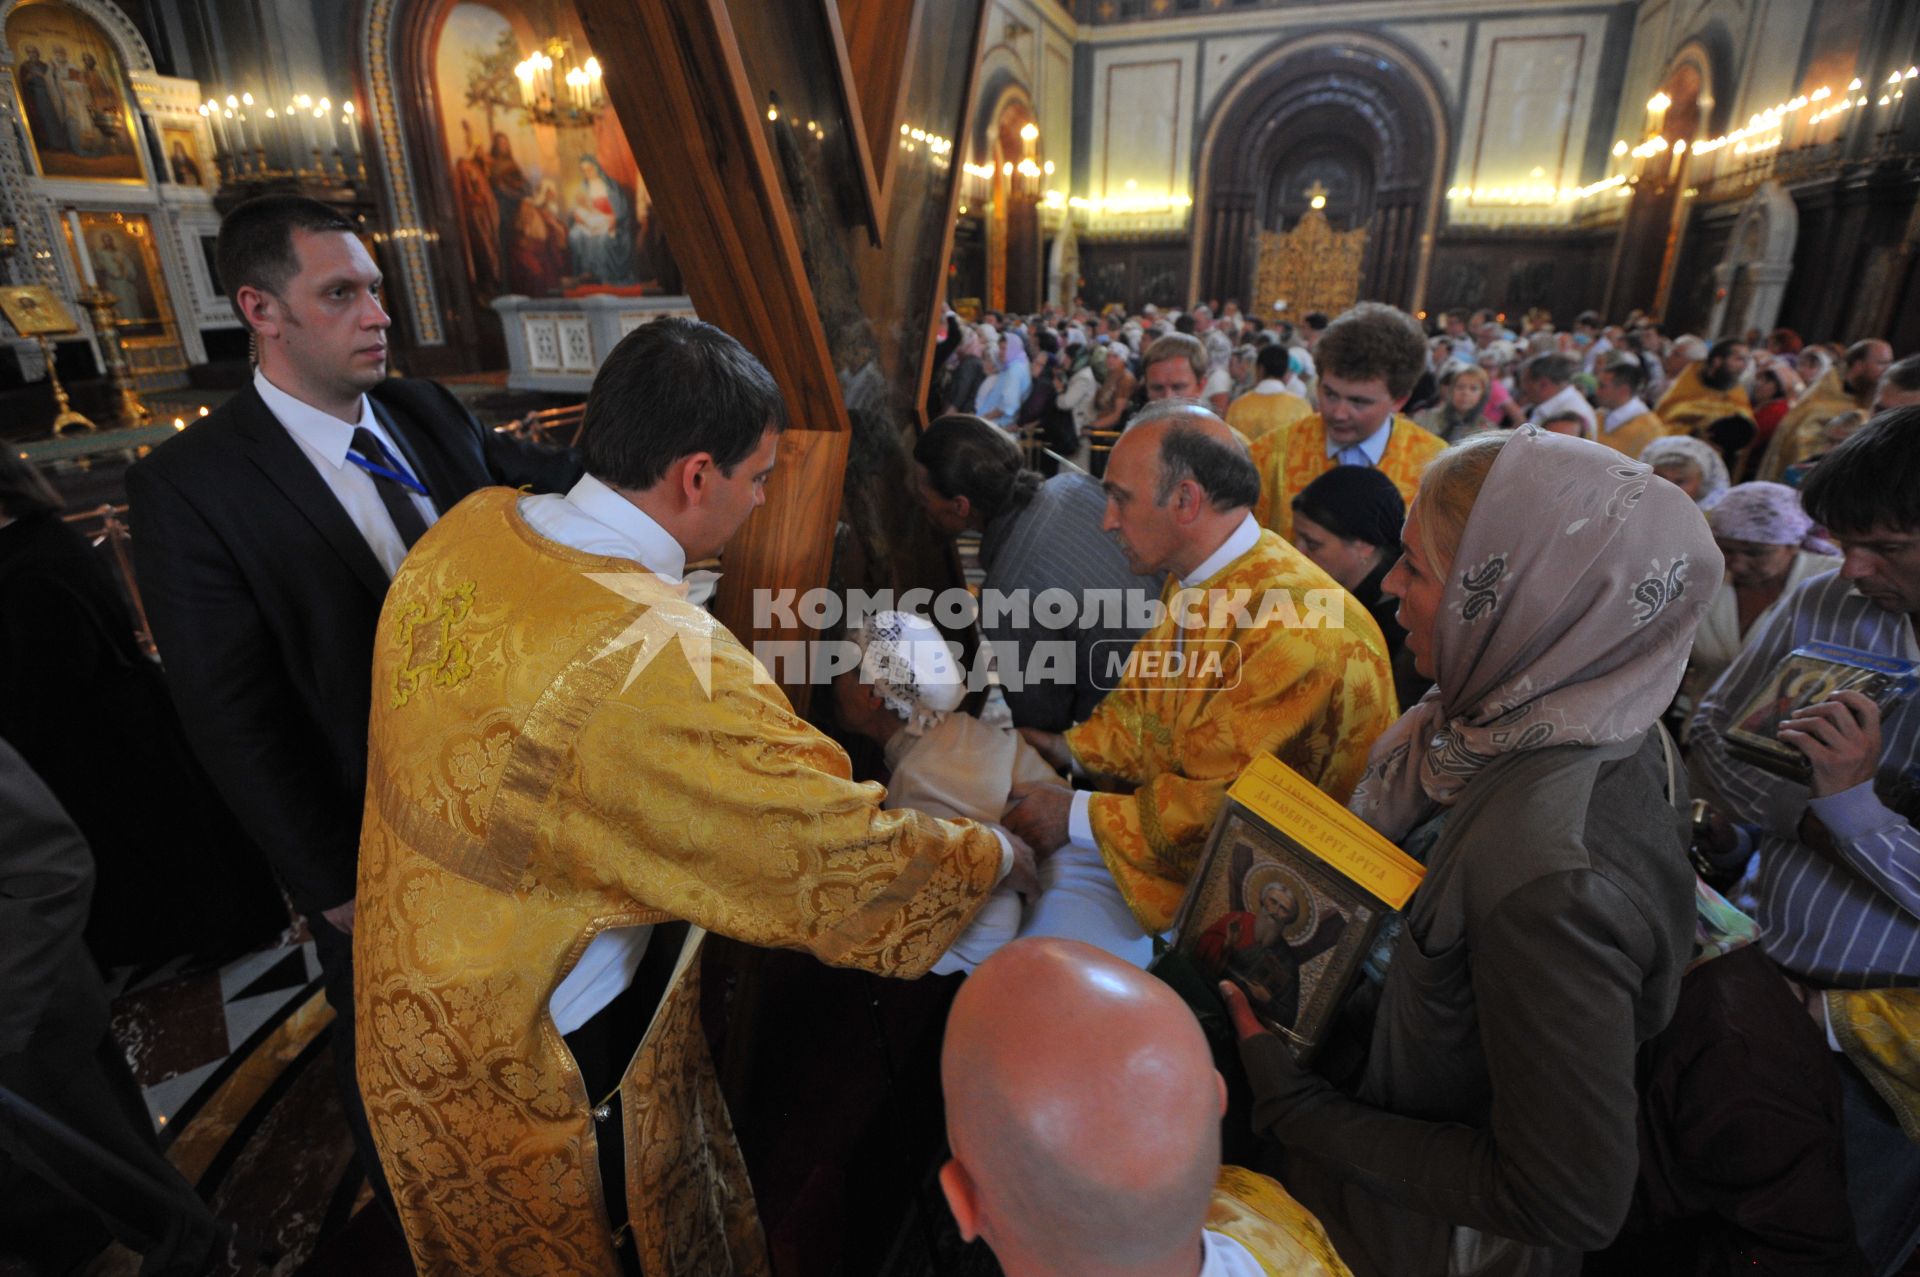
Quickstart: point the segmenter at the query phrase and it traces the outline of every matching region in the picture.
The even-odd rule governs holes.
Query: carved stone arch
[[[430,13],[443,14],[448,5],[442,0],[362,0],[356,65],[371,129],[367,170],[380,173],[386,225],[381,247],[390,284],[398,282],[414,344],[437,348],[447,343],[437,279],[454,279],[458,274],[444,253],[433,250],[447,241],[429,237],[431,226],[455,224],[444,217],[430,183],[426,190],[415,180],[422,160],[430,164],[437,150],[423,131],[421,119],[403,119],[402,102],[417,96],[433,79],[413,70],[429,64],[420,61],[421,29]],[[439,195],[450,198],[450,184],[442,181]]]
[[[1361,294],[1417,309],[1422,304],[1452,143],[1447,107],[1435,76],[1419,54],[1375,33],[1330,30],[1280,42],[1244,68],[1209,112],[1198,152],[1190,297],[1247,296],[1254,277],[1254,236],[1271,219],[1273,168],[1303,139],[1331,131],[1366,151],[1372,184],[1369,245],[1362,271]]]
[[[1035,81],[1029,69],[1011,45],[1002,42],[989,48],[982,57],[974,117],[968,122],[968,155],[982,163],[992,149],[991,129],[1011,99],[1025,100],[1032,111],[1032,86]]]
[[[1758,187],[1745,203],[1733,229],[1723,261],[1713,269],[1717,294],[1708,331],[1716,335],[1743,334],[1753,327],[1767,331],[1775,326],[1791,274],[1798,233],[1798,211],[1791,195],[1778,180],[1771,180]]]
[[[78,12],[96,23],[113,43],[124,68],[130,73],[156,74],[156,70],[149,47],[132,20],[117,6],[105,0],[58,0],[59,4]],[[0,32],[14,11],[22,7],[29,0],[0,0]]]

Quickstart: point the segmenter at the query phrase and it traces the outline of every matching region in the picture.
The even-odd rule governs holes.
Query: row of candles
[[[284,108],[260,107],[251,92],[210,99],[198,108],[199,114],[208,120],[216,146],[236,171],[248,168],[250,156],[258,156],[261,166],[284,154],[289,158],[291,169],[303,169],[308,154],[342,156],[343,173],[360,166],[359,116],[351,99],[340,103],[337,112],[330,98],[301,93],[292,95]]]

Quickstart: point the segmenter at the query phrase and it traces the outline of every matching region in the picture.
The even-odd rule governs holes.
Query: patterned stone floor
[[[244,956],[218,969],[181,970],[178,964],[114,973],[114,1029],[143,1092],[168,1158],[222,1216],[252,1230],[279,1252],[276,1262],[225,1268],[223,1274],[353,1273],[357,1277],[408,1271],[403,1244],[382,1218],[362,1219],[357,1212],[369,1201],[339,1109],[329,1053],[334,1016],[322,993],[312,944],[295,933],[280,947]],[[85,1270],[93,1277],[120,1277],[138,1272],[139,1258],[115,1246]]]

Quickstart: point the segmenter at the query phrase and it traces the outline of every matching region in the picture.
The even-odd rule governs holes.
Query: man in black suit
[[[172,694],[195,752],[308,921],[338,1020],[333,1053],[362,1165],[385,1195],[353,1075],[351,950],[357,851],[366,777],[372,650],[385,591],[407,550],[433,521],[472,491],[492,483],[563,492],[581,473],[571,456],[537,450],[482,428],[448,391],[433,382],[386,379],[388,315],[380,301],[381,274],[348,221],[323,204],[299,196],[265,196],[236,207],[222,223],[217,250],[219,275],[259,351],[253,385],[128,471],[136,572]]]

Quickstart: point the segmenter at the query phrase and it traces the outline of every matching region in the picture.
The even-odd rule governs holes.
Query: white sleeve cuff
[[[1091,850],[1099,850],[1091,823],[1090,812],[1090,802],[1093,795],[1090,791],[1076,790],[1073,794],[1069,815],[1068,828],[1069,842],[1078,847]]]
[[[1015,855],[1012,845],[1006,833],[996,826],[987,826],[998,842],[1001,850],[1001,860],[999,870],[995,880],[996,887],[1007,878],[1014,863]]]

